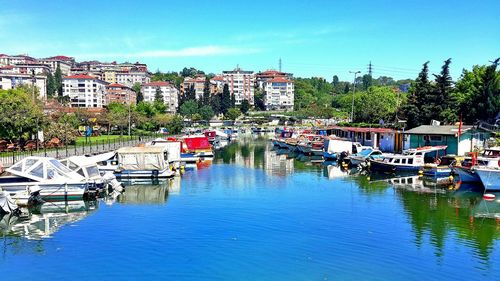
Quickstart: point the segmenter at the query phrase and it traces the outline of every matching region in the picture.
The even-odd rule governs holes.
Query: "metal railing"
[[[102,140],[90,140],[85,143],[80,144],[68,145],[52,148],[45,148],[47,147],[26,151],[18,151],[0,152],[0,163],[5,167],[9,167],[26,157],[33,156],[52,157],[58,159],[63,159],[71,156],[82,155],[93,155],[113,151],[121,147],[134,146],[140,143],[152,141],[157,137],[153,136],[143,137],[141,136],[133,136],[131,137]]]

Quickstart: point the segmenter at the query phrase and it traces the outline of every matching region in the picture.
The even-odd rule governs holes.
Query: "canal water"
[[[31,217],[22,219],[5,215],[0,220],[1,241],[0,276],[1,280],[115,280],[148,280],[153,279],[188,280],[497,280],[500,275],[500,219],[500,202],[484,201],[477,187],[438,184],[416,177],[392,178],[384,176],[371,176],[353,171],[342,171],[336,165],[316,164],[306,158],[273,149],[270,143],[260,140],[246,140],[232,144],[218,152],[212,164],[200,164],[196,170],[188,170],[182,178],[167,182],[129,186],[123,195],[91,202],[47,203],[31,211]]]

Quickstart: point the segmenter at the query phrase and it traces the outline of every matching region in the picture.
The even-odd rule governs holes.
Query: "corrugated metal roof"
[[[411,129],[405,132],[405,133],[409,134],[420,135],[454,135],[458,134],[458,132],[459,126],[453,125],[443,125],[439,126],[425,125],[421,125],[421,126]],[[462,132],[464,132],[469,130],[474,126],[468,125],[462,125]]]

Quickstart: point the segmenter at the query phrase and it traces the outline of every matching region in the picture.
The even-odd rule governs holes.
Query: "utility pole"
[[[279,72],[283,71],[282,70],[282,60],[283,59],[279,58]]]
[[[368,74],[371,78],[372,76],[372,65],[370,60],[368,67]]]
[[[354,114],[354,96],[355,92],[356,78],[357,74],[361,73],[361,71],[349,71],[349,73],[354,74],[353,89],[352,102],[351,119],[351,123],[352,123],[354,119],[353,120]]]

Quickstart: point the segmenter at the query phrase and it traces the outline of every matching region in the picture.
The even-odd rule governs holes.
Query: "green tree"
[[[214,94],[211,99],[211,107],[215,114],[217,115],[222,113],[222,103],[221,94]]]
[[[48,98],[52,98],[56,92],[56,87],[54,79],[54,77],[51,72],[48,72],[47,75],[46,90]]]
[[[230,108],[225,115],[224,115],[226,119],[231,120],[235,120],[241,115],[241,111],[237,108]]]
[[[174,115],[171,120],[166,124],[166,128],[167,128],[170,134],[177,134],[181,133],[183,128],[184,128],[184,122],[182,117],[178,115]]]
[[[254,101],[255,109],[262,111],[266,110],[265,106],[264,95],[263,91],[258,88],[256,88],[254,94]]]
[[[345,94],[349,93],[350,90],[349,83],[346,83],[344,88],[343,93]]]
[[[335,88],[338,84],[339,82],[339,79],[337,75],[334,75],[332,79],[332,84]]]
[[[500,111],[500,72],[496,70],[500,59],[496,59],[490,66],[474,66],[471,72],[464,69],[460,79],[457,81],[454,93],[455,98],[458,104],[460,113],[463,115],[463,120],[465,123],[474,124],[479,120],[488,121],[492,121]]]
[[[203,105],[209,105],[210,103],[210,81],[207,77],[204,83],[203,96],[201,100]]]
[[[191,118],[192,116],[193,115],[198,112],[198,103],[196,102],[197,101],[192,99],[185,102],[184,103],[181,107],[180,110],[180,114],[187,117]]]
[[[246,99],[244,99],[241,104],[240,107],[240,109],[243,114],[247,114],[248,110],[249,112],[250,105],[248,100]]]
[[[205,105],[200,108],[199,107],[198,113],[200,114],[202,119],[205,120],[209,121],[215,115],[213,110],[212,109],[209,105]]]
[[[123,134],[124,130],[128,125],[128,107],[121,103],[113,102],[108,105],[107,122],[112,126],[117,126],[120,132],[120,134]]]
[[[132,89],[136,94],[136,102],[137,104],[143,101],[144,99],[143,95],[141,91],[141,84],[137,82],[133,85]]]
[[[54,77],[54,83],[55,87],[58,97],[62,97],[63,95],[63,83],[62,72],[59,65],[58,65],[55,72]]]
[[[372,87],[372,76],[368,74],[366,74],[362,76],[362,86],[364,90],[367,90],[371,85]]]
[[[155,110],[157,113],[161,114],[165,113],[166,109],[166,104],[165,106],[163,94],[160,87],[157,87],[156,89],[153,106],[154,106]]]
[[[0,138],[7,139],[27,139],[39,129],[43,126],[44,117],[41,103],[37,100],[33,100],[31,93],[26,93],[26,88],[20,87],[15,89],[5,90],[0,90],[0,112],[3,112],[0,115]]]
[[[221,113],[225,114],[231,107],[231,95],[227,84],[225,84],[223,88],[223,90],[221,98]]]
[[[452,108],[454,104],[450,97],[453,89],[452,87],[453,83],[449,71],[449,66],[451,63],[451,59],[447,59],[442,67],[440,74],[434,74],[435,78],[435,86],[432,94],[428,96],[428,103],[431,107],[432,111],[431,117],[438,120],[443,119],[448,122],[454,122],[458,120],[458,116],[456,115],[456,111]]]

